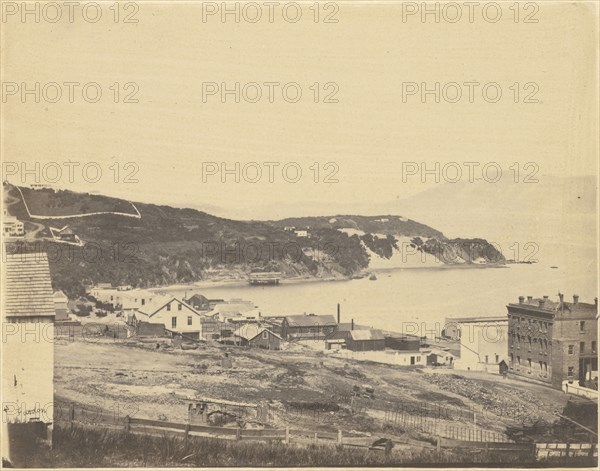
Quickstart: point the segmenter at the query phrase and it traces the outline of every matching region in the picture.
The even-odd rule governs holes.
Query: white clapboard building
[[[2,422],[2,457],[10,460],[9,435],[27,436],[30,432],[32,442],[35,436],[45,435],[48,426],[53,420],[54,332],[55,308],[48,261],[46,254],[37,253],[5,255],[2,271]]]

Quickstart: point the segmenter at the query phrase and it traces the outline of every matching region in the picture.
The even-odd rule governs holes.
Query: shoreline
[[[298,285],[306,283],[354,281],[358,279],[367,279],[370,273],[385,273],[408,270],[422,270],[481,269],[504,268],[511,268],[504,264],[458,264],[454,265],[430,266],[416,266],[366,269],[356,275],[361,275],[361,278],[345,277],[338,277],[332,276],[324,278],[312,277],[285,277],[281,278],[279,285]],[[191,289],[204,289],[230,287],[249,286],[247,279],[233,278],[216,278],[214,279],[206,279],[188,283],[144,288],[154,292],[165,291],[165,292],[186,290]]]

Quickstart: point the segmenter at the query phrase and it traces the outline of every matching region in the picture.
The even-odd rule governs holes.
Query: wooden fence
[[[508,442],[510,441],[503,433],[485,430],[467,424],[461,425],[449,425],[434,416],[429,416],[421,414],[413,415],[396,411],[386,412],[385,419],[386,422],[406,428],[410,428],[434,436],[466,441],[491,442]]]
[[[287,427],[283,429],[249,429],[174,422],[130,417],[117,417],[109,412],[97,410],[90,412],[76,412],[75,407],[71,406],[57,419],[69,423],[72,428],[75,423],[86,425],[109,425],[132,433],[161,434],[168,433],[181,435],[187,438],[191,436],[206,436],[217,438],[235,440],[277,441],[287,444],[319,444],[343,447],[361,448],[370,451],[382,451],[387,454],[392,452],[391,448],[384,444],[376,446],[365,442],[373,440],[365,437],[352,437],[344,434],[342,430],[336,432],[298,430]],[[511,443],[503,434],[465,427],[444,426],[447,437],[438,435],[436,449],[478,449],[502,452],[523,452],[539,460],[558,457],[568,458],[581,457],[598,457],[598,449],[596,443]],[[419,425],[423,421],[418,417],[413,417],[414,424]],[[420,446],[426,445],[419,442]]]
[[[598,451],[597,444],[593,443],[536,443],[535,445],[536,459],[540,460],[541,459],[557,457],[562,457],[566,458],[571,457],[598,457]]]
[[[495,443],[506,443],[511,442],[505,434],[497,432],[479,429],[467,426],[456,426],[446,425],[443,430],[439,435],[445,438],[467,441]]]

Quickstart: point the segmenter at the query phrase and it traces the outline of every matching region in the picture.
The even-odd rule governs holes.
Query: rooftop
[[[552,313],[557,317],[569,316],[571,318],[577,317],[590,318],[595,318],[598,314],[598,310],[597,301],[593,304],[579,301],[579,297],[576,295],[573,296],[573,302],[565,301],[563,295],[559,293],[559,300],[551,300],[547,296],[540,298],[526,297],[521,297],[517,303],[509,303],[508,308],[519,308],[534,311]]]
[[[29,253],[27,254],[7,254],[3,272],[4,286],[4,301],[5,317],[18,317],[55,316],[55,311],[48,259],[46,253]]]
[[[469,323],[474,323],[497,322],[508,321],[508,315],[502,316],[482,316],[466,317],[446,318],[446,325],[452,324]]]
[[[201,315],[193,307],[177,298],[173,296],[165,295],[158,295],[151,301],[143,306],[137,308],[137,311],[144,315],[151,316],[153,315],[169,302],[174,301],[180,303],[188,308],[196,314]]]
[[[261,327],[255,324],[245,324],[238,328],[234,333],[235,336],[242,338],[249,341],[266,331],[270,333],[277,338],[281,339],[281,337],[268,329],[264,327]]]
[[[349,332],[353,340],[357,341],[368,340],[384,340],[385,338],[383,334],[380,330],[374,329],[370,329],[366,330],[353,330]]]
[[[285,318],[290,326],[295,327],[327,326],[333,326],[337,325],[336,321],[332,315],[317,315],[312,314],[308,315],[294,315],[286,316]]]

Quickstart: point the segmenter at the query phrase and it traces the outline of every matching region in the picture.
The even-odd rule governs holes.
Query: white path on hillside
[[[30,218],[37,219],[65,219],[83,217],[99,215],[108,215],[110,214],[136,218],[141,220],[141,215],[139,211],[136,206],[132,202],[128,201],[128,203],[132,205],[136,213],[136,214],[111,211],[91,212],[91,213],[68,215],[54,216],[45,216],[35,215],[31,213],[27,204],[24,196],[20,187],[15,185],[21,195],[21,197],[27,212]]]

